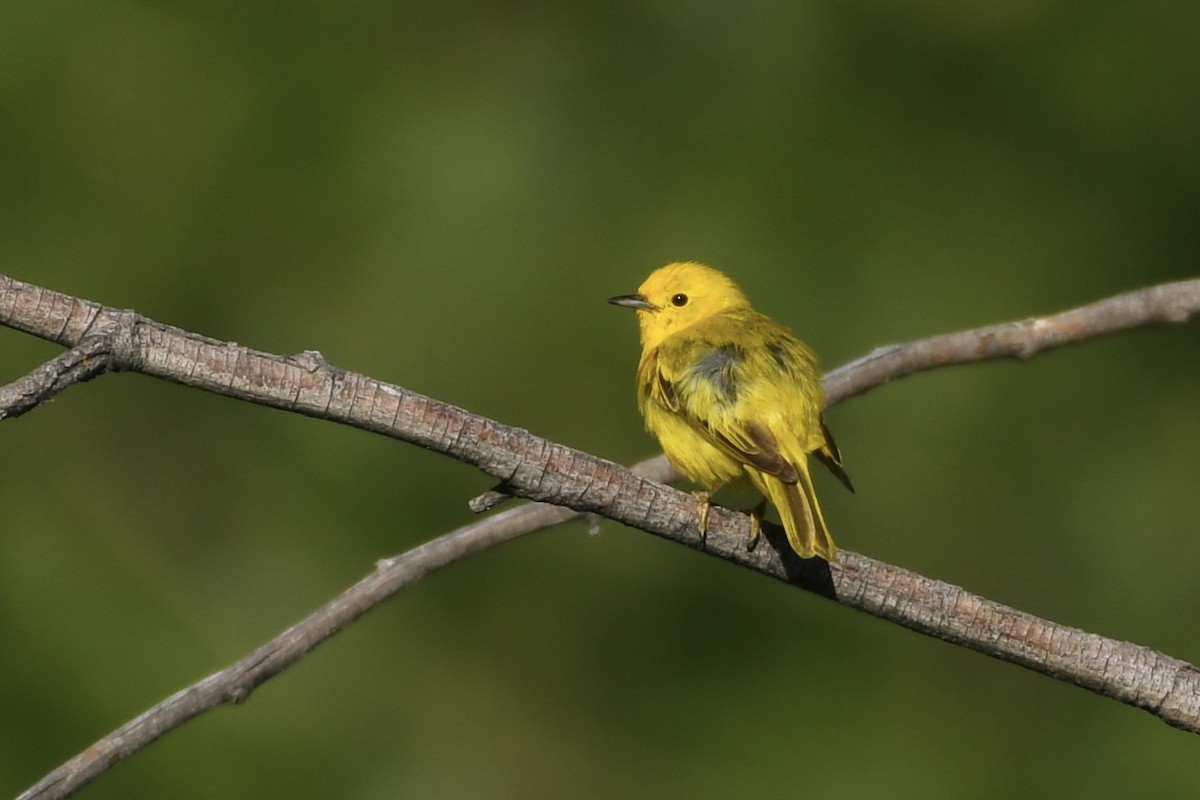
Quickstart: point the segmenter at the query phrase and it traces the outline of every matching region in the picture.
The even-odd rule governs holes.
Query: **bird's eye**
[[[681,307],[687,304],[688,300],[688,295],[681,293],[671,296],[671,302],[674,306]]]

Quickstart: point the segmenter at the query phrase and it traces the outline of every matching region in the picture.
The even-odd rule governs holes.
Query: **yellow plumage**
[[[732,482],[750,481],[779,511],[791,546],[800,557],[834,560],[837,551],[823,517],[808,470],[807,454],[816,455],[852,490],[838,450],[822,420],[823,395],[815,355],[784,326],[753,309],[740,289],[721,272],[694,262],[678,262],[658,269],[647,278],[636,294],[610,298],[609,303],[637,309],[643,351],[638,369],[638,402],[648,430],[655,435],[670,461],[688,478],[711,491]]]

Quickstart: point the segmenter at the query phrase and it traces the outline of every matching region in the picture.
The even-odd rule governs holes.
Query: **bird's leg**
[[[712,493],[707,491],[693,491],[692,494],[697,500],[699,517],[698,528],[701,538],[702,546],[706,541],[706,537],[709,513],[711,508],[710,498]]]
[[[767,501],[765,497],[760,503],[750,510],[749,514],[750,518],[750,525],[749,538],[747,544],[747,551],[750,552],[755,549],[759,541],[761,533],[761,525],[764,514]]]

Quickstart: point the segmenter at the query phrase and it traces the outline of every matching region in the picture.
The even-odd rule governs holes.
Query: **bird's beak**
[[[628,308],[639,309],[650,309],[654,307],[642,294],[633,294],[631,295],[622,295],[609,298],[607,302],[611,304]]]

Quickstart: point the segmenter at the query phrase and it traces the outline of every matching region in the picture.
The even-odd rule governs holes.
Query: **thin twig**
[[[100,323],[107,327],[110,368],[140,371],[196,387],[363,428],[439,450],[480,467],[520,495],[597,513],[758,571],[902,625],[1077,684],[1148,711],[1175,726],[1200,733],[1200,673],[1190,665],[1151,650],[1045,621],[927,578],[845,551],[835,564],[796,559],[781,541],[779,528],[768,525],[763,533],[775,547],[744,550],[745,516],[714,508],[705,539],[696,537],[696,506],[691,496],[636,475],[616,465],[393,386],[332,368],[313,352],[294,357],[273,356],[187,332],[0,276],[0,322],[72,347]],[[199,712],[223,703],[242,701],[255,688],[379,602],[430,571],[524,533],[575,516],[566,510],[537,505],[515,509],[432,541],[399,558],[380,563],[376,572],[310,617],[238,663],[173,696],[106,737],[47,776],[21,797],[63,797]],[[1200,312],[1200,279],[1133,292],[1051,317],[963,332],[884,349],[829,375],[827,392],[831,403],[904,375],[938,366],[1004,357],[1029,357],[1046,349],[1129,328],[1187,320]],[[669,473],[660,457],[644,464],[660,480]]]
[[[428,573],[463,558],[535,530],[556,525],[577,514],[565,508],[544,504],[531,504],[505,512],[430,541],[398,557],[379,562],[377,569],[315,612],[240,660],[172,695],[104,737],[42,778],[20,796],[20,800],[64,798],[159,738],[197,716],[220,705],[241,703],[261,684],[288,668],[345,626]]]
[[[60,354],[22,378],[0,388],[0,421],[23,414],[48,401],[64,389],[76,383],[87,381],[108,370],[107,356],[110,346],[110,336],[103,334],[85,336],[80,344]]]

